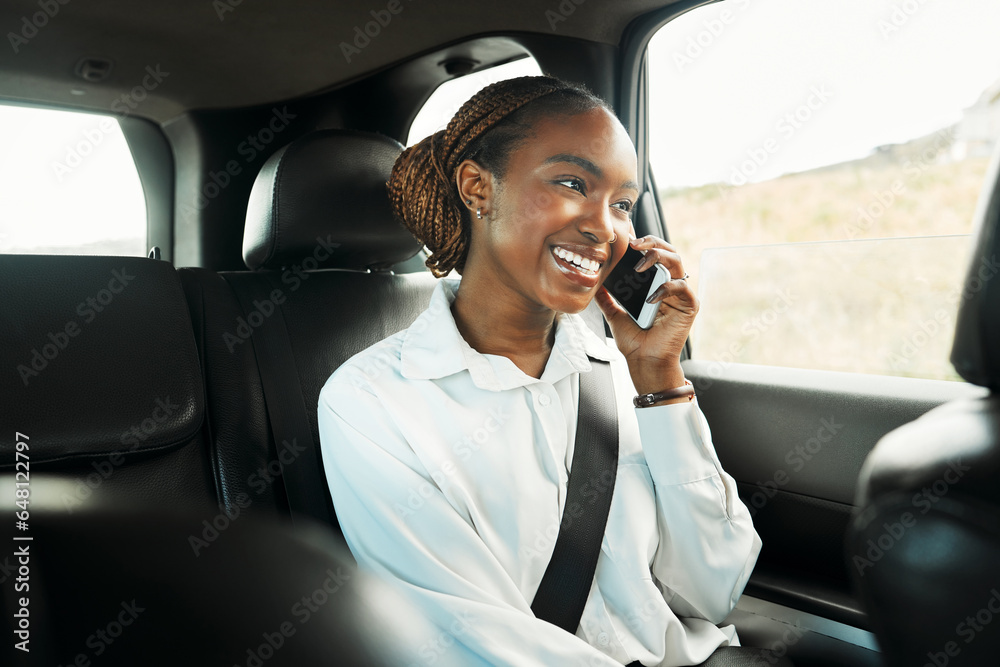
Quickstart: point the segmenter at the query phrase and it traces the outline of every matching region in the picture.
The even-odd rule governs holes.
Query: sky
[[[0,253],[16,252],[38,246],[72,246],[100,239],[142,239],[136,246],[136,254],[145,254],[146,212],[140,183],[129,149],[116,119],[111,117],[0,105]]]
[[[732,181],[733,171],[754,153],[762,163],[749,180],[757,180],[865,156],[877,145],[903,142],[955,123],[986,87],[1000,79],[1000,3],[995,0],[731,0],[692,11],[663,27],[650,44],[650,155],[659,186],[685,186]],[[773,139],[766,159],[759,153]]]
[[[903,142],[955,123],[986,87],[1000,79],[1000,2],[994,0],[729,0],[687,13],[664,27],[650,43],[650,156],[659,186],[673,187],[762,179],[865,156],[880,144]],[[121,131],[95,116],[0,105],[0,253],[41,245],[68,245],[94,240],[96,228],[104,238],[145,238],[145,210],[137,175]],[[532,60],[524,60],[497,71],[475,74],[446,84],[414,125],[411,142],[441,127],[466,98],[495,79],[538,72]]]

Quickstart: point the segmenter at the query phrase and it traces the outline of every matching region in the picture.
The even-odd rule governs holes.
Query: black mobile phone
[[[663,265],[657,264],[643,272],[637,272],[634,268],[644,256],[640,251],[628,246],[624,255],[605,280],[603,285],[615,299],[631,316],[641,328],[648,329],[653,323],[659,304],[646,304],[647,297],[670,277]]]

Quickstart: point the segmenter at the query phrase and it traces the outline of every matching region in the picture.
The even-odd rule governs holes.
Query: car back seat
[[[176,271],[168,263],[145,258],[6,255],[0,258],[0,432],[0,507],[8,518],[0,534],[9,548],[0,553],[0,607],[10,612],[2,625],[12,639],[0,652],[1,664],[84,664],[93,655],[108,665],[168,665],[186,659],[198,662],[297,665],[310,658],[333,664],[402,664],[409,654],[403,650],[434,640],[438,631],[422,622],[415,611],[352,568],[349,552],[314,532],[242,515],[274,513],[281,506],[255,466],[274,460],[254,354],[238,344],[230,355],[221,336],[208,336],[212,322],[236,315],[232,292],[220,276],[201,270]],[[199,277],[197,299],[186,302],[180,276]],[[31,585],[14,591],[13,576]],[[29,654],[14,645],[31,638]],[[333,357],[343,347],[330,341]],[[213,360],[202,368],[199,356]]]
[[[320,390],[329,376],[352,355],[409,325],[426,306],[436,281],[428,272],[397,275],[389,269],[417,253],[421,246],[392,216],[384,186],[402,146],[387,137],[348,130],[316,131],[279,150],[265,163],[253,187],[248,208],[243,253],[250,271],[214,273],[203,269],[180,269],[205,362],[211,418],[217,437],[238,432],[266,417],[270,451],[279,455],[278,498],[286,487],[293,516],[299,514],[337,526],[318,448],[317,402]],[[236,405],[232,396],[244,381],[254,386],[250,405]],[[259,371],[263,387],[273,386],[262,402],[253,374]]]
[[[24,535],[14,527],[14,483],[0,479],[0,509],[5,515],[0,534],[10,553],[25,551],[28,557],[13,556],[8,582],[0,588],[0,606],[7,611],[0,623],[6,640],[0,648],[0,665],[17,666],[92,665],[104,667],[174,667],[181,664],[292,667],[311,664],[350,667],[411,664],[419,646],[428,646],[439,634],[410,603],[380,580],[354,568],[350,553],[329,531],[315,526],[307,529],[271,519],[241,518],[230,523],[215,541],[192,552],[190,535],[200,533],[203,514],[197,510],[184,512],[168,507],[146,511],[88,507],[68,515],[61,506],[47,507],[48,483],[34,482],[31,510],[31,542],[12,540]],[[14,578],[31,583],[15,592]],[[455,665],[446,654],[435,665]]]
[[[72,491],[63,493],[63,503],[68,510],[92,502],[197,508],[216,514],[226,476],[214,466],[212,440],[207,428],[202,376],[188,312],[177,274],[169,264],[147,258],[25,255],[6,255],[0,262],[0,378],[0,393],[4,407],[0,414],[0,470],[7,477],[48,475],[69,479]],[[16,452],[18,439],[27,446]]]

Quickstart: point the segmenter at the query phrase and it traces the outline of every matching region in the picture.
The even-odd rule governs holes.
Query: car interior
[[[585,85],[611,103],[637,148],[642,195],[632,217],[637,233],[672,237],[651,167],[648,44],[659,28],[710,3],[703,0],[573,0],[485,4],[295,0],[262,3],[222,0],[170,3],[13,0],[0,7],[8,45],[0,50],[0,104],[111,115],[122,130],[142,187],[148,255],[0,253],[0,460],[4,534],[0,570],[6,625],[3,665],[149,664],[452,664],[445,641],[383,583],[358,571],[340,533],[319,453],[316,404],[326,378],[355,353],[409,325],[425,308],[436,281],[424,265],[422,247],[392,215],[384,184],[422,106],[442,84],[530,58],[546,73]],[[684,371],[695,386],[723,467],[735,478],[764,545],[749,583],[729,618],[744,645],[766,648],[800,667],[995,664],[1000,645],[1000,542],[998,496],[1000,289],[993,279],[1000,246],[1000,153],[994,153],[975,211],[950,361],[964,382],[741,363],[718,365],[689,348]],[[426,649],[408,656],[399,647],[416,643]],[[789,467],[795,451],[808,465]]]

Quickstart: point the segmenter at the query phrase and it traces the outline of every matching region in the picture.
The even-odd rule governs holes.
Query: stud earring
[[[470,205],[471,207],[472,201],[471,199],[466,199],[468,200],[465,200],[466,205]]]
[[[482,219],[483,217],[482,212],[482,208],[480,207],[476,209],[476,213],[477,219]]]

